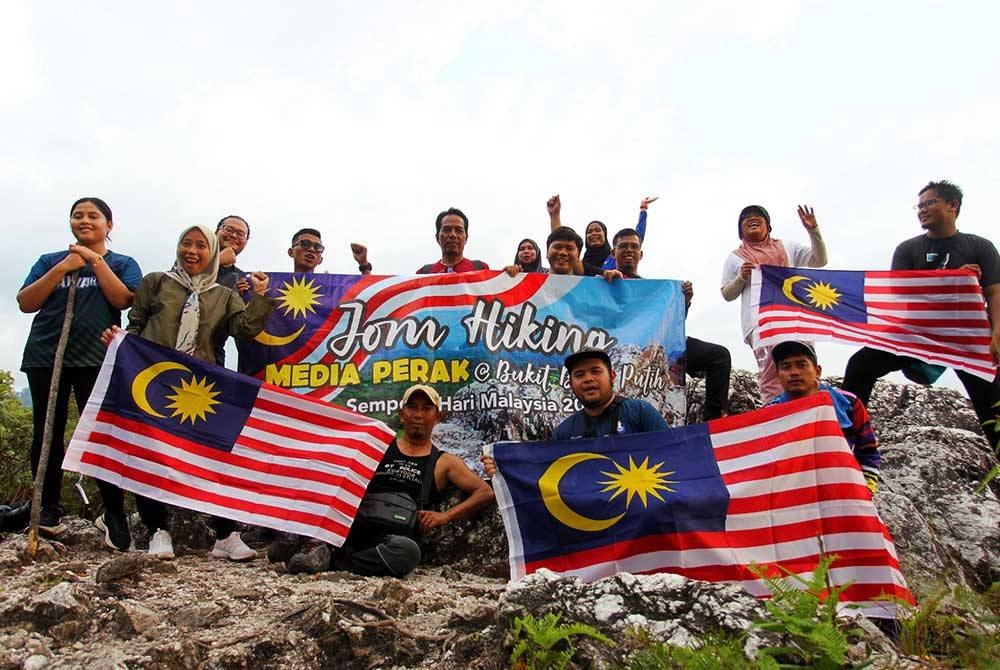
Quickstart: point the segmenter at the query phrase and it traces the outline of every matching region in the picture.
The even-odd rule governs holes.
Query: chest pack
[[[362,527],[365,532],[375,535],[387,535],[391,534],[415,537],[418,533],[419,511],[427,506],[434,481],[434,474],[437,461],[441,454],[440,450],[433,446],[425,465],[419,497],[416,501],[409,493],[389,491],[366,493],[358,507],[354,524]]]

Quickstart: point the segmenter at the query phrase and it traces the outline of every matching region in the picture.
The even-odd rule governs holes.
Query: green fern
[[[510,658],[512,668],[528,670],[564,670],[570,663],[575,653],[571,638],[578,636],[589,637],[609,646],[615,646],[613,641],[590,626],[582,623],[560,624],[561,614],[550,613],[539,619],[528,613],[515,619],[512,634],[515,643]]]

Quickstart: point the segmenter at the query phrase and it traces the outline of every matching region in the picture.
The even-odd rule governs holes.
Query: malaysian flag
[[[878,515],[860,469],[843,436],[829,395],[822,392],[811,397],[709,422],[660,432],[587,440],[541,443],[500,443],[492,447],[498,470],[493,482],[508,536],[512,579],[544,568],[592,581],[620,572],[642,573],[669,572],[700,580],[737,583],[756,596],[770,595],[765,583],[749,569],[756,563],[772,575],[783,576],[777,565],[803,577],[813,573],[822,554],[837,555],[828,575],[832,585],[849,585],[841,596],[841,606],[853,605],[869,616],[893,617],[896,609],[885,597],[915,602],[905,583],[889,532]]]
[[[997,371],[990,352],[991,333],[982,291],[975,274],[965,270],[907,271],[835,271],[762,265],[753,272],[750,289],[755,326],[754,346],[772,346],[783,340],[796,339],[839,342],[870,347],[967,372],[992,381]]]
[[[134,336],[122,334],[112,340],[97,381],[68,448],[62,468],[105,480],[122,488],[173,505],[254,524],[311,536],[337,546],[343,543],[366,488],[394,433],[379,421],[243,376]]]

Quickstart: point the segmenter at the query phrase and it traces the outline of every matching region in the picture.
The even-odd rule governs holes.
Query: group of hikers
[[[81,411],[95,384],[106,347],[129,307],[127,332],[223,366],[227,337],[250,339],[259,334],[277,302],[268,294],[269,278],[263,271],[246,273],[235,264],[250,240],[250,224],[240,216],[224,216],[214,228],[194,224],[180,232],[171,270],[143,275],[134,259],[107,248],[114,225],[111,209],[101,198],[84,197],[70,207],[70,231],[75,241],[68,249],[41,255],[16,296],[21,311],[35,314],[22,362],[33,404],[32,474],[38,470],[56,352],[72,283],[76,285],[71,330],[62,361],[41,504],[39,531],[55,538],[65,531],[61,499],[63,438],[71,393]],[[475,514],[494,501],[490,485],[455,456],[434,447],[431,432],[441,418],[441,397],[433,387],[417,384],[404,391],[399,412],[402,433],[389,446],[364,496],[398,492],[420,502],[419,521],[403,533],[372,523],[360,511],[343,548],[291,536],[279,537],[268,550],[270,560],[286,562],[290,572],[317,572],[335,567],[367,575],[405,575],[420,563],[419,534]],[[873,495],[878,490],[880,457],[866,408],[875,380],[894,370],[908,370],[919,361],[865,347],[849,360],[842,390],[820,382],[821,368],[812,342],[787,341],[773,347],[754,347],[762,404],[779,403],[825,391],[832,396],[838,420]],[[897,246],[891,270],[970,269],[979,277],[991,322],[993,358],[1000,361],[1000,258],[989,240],[956,230],[963,192],[951,182],[939,181],[921,188],[915,207],[923,233]],[[522,272],[596,276],[610,282],[637,279],[651,198],[642,199],[637,223],[610,236],[603,221],[589,221],[582,236],[561,222],[561,200],[557,194],[546,202],[551,228],[543,250],[532,238],[518,242],[512,263],[502,269],[513,277]],[[621,397],[614,390],[615,374],[607,351],[585,348],[564,359],[572,392],[583,406],[554,429],[553,440],[667,430],[663,417],[646,401]],[[726,301],[741,300],[741,328],[745,341],[753,347],[749,279],[756,266],[824,267],[828,255],[813,209],[797,208],[809,245],[774,239],[768,210],[752,204],[738,213],[738,246],[725,258],[720,292]],[[687,337],[686,371],[706,377],[705,421],[727,414],[731,357],[724,346]],[[490,269],[483,261],[465,258],[470,220],[460,209],[450,208],[437,215],[434,228],[441,258],[418,268],[416,274],[471,272]],[[133,543],[121,488],[98,480],[104,511],[96,522],[109,548],[127,552]],[[997,446],[1000,383],[957,371],[993,448]],[[151,537],[147,553],[165,559],[174,557],[167,504],[136,494],[136,508]],[[305,227],[293,234],[288,252],[296,273],[312,273],[322,262],[325,249],[319,230]],[[257,552],[245,544],[233,520],[210,517],[216,540],[211,556],[238,561],[256,558]],[[453,486],[465,493],[465,500],[445,511],[432,510],[446,489]],[[360,274],[372,273],[366,245],[350,244]],[[694,293],[690,281],[681,283],[688,308]],[[487,477],[496,472],[493,459],[482,457]]]

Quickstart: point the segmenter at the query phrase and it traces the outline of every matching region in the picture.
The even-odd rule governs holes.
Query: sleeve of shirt
[[[982,253],[980,254],[979,263],[982,275],[981,286],[985,287],[1000,283],[1000,255],[993,243],[984,238],[980,238]]]
[[[49,256],[41,256],[35,263],[30,270],[28,275],[21,287],[23,289],[36,281],[46,274],[54,265],[48,261]]]
[[[668,430],[668,426],[660,413],[655,410],[650,404],[643,402],[640,405],[640,420],[641,432],[649,432],[664,431]]]
[[[732,301],[739,297],[742,292],[747,286],[748,282],[739,277],[739,270],[742,263],[742,259],[734,254],[729,254],[724,264],[720,290],[725,300]]]
[[[641,241],[644,241],[647,223],[647,210],[641,208],[640,211],[638,221],[636,227],[636,231]]]
[[[854,397],[852,405],[852,431],[854,435],[854,454],[864,474],[879,478],[881,459],[875,434],[871,426],[869,414],[860,399]]]
[[[913,255],[908,242],[903,242],[896,247],[893,254],[890,268],[893,270],[911,270],[916,269],[912,259]]]
[[[137,262],[133,258],[125,256],[121,266],[117,269],[115,273],[126,287],[133,292],[137,289],[142,279],[142,272]]]

